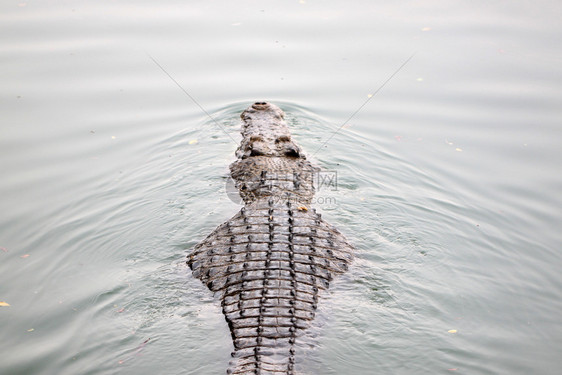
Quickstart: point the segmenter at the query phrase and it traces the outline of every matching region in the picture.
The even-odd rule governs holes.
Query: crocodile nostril
[[[269,104],[266,102],[256,102],[252,105],[252,109],[253,108],[257,110],[260,110],[265,109],[269,107]]]

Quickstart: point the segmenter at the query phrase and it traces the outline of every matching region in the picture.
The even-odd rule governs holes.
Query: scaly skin
[[[243,121],[242,141],[236,152],[237,159],[229,168],[245,205],[238,214],[220,226],[194,248],[187,261],[194,275],[220,297],[224,314],[232,335],[234,350],[227,374],[296,374],[298,366],[294,356],[298,338],[314,318],[319,293],[327,288],[334,275],[345,272],[353,258],[353,248],[339,231],[324,221],[310,206],[314,193],[313,178],[318,169],[308,162],[298,146],[292,140],[281,109],[271,103],[257,102],[240,114]]]

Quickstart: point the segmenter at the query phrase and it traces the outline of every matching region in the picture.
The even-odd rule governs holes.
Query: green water
[[[190,273],[184,262],[189,249],[240,209],[227,195],[228,168],[239,140],[239,113],[255,100],[269,100],[284,109],[295,138],[314,162],[337,176],[337,189],[319,190],[317,209],[358,248],[352,270],[335,281],[320,303],[313,331],[315,346],[301,358],[307,374],[559,374],[561,365],[562,329],[561,191],[562,99],[561,5],[555,2],[522,3],[474,2],[319,2],[309,0],[289,2],[131,2],[4,2],[0,7],[0,301],[10,305],[0,307],[0,374],[224,374],[233,345],[218,302]],[[148,56],[152,56],[204,109],[199,108]],[[395,76],[391,75],[414,53],[413,57]],[[371,100],[347,122],[372,94]]]

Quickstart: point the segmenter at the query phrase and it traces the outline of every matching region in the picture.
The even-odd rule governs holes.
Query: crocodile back
[[[247,121],[242,134],[261,132],[259,153],[252,156],[252,142],[245,136],[237,153],[239,159],[231,165],[231,173],[246,205],[235,216],[221,225],[194,248],[187,261],[195,276],[220,298],[224,315],[231,331],[234,346],[233,359],[227,374],[295,374],[295,343],[314,318],[319,296],[329,285],[334,276],[346,271],[353,258],[353,248],[338,230],[323,220],[310,203],[314,193],[312,174],[318,170],[306,160],[294,142],[276,148],[278,135],[264,136],[270,130],[249,126]],[[270,128],[285,135],[288,131],[277,106],[272,106],[270,120],[278,124],[276,127],[264,120],[264,115],[260,113],[260,121],[268,123]],[[283,156],[283,152],[288,152],[291,156]]]

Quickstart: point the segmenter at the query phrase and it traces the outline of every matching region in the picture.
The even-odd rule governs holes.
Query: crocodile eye
[[[289,157],[293,157],[297,158],[300,157],[300,153],[299,153],[298,149],[291,147],[284,152],[285,156]]]
[[[283,136],[279,136],[279,137],[275,139],[275,143],[285,142],[289,142],[291,140],[290,137],[291,136],[284,135]]]
[[[252,148],[250,154],[250,156],[260,156],[264,155],[264,153],[258,150]]]

